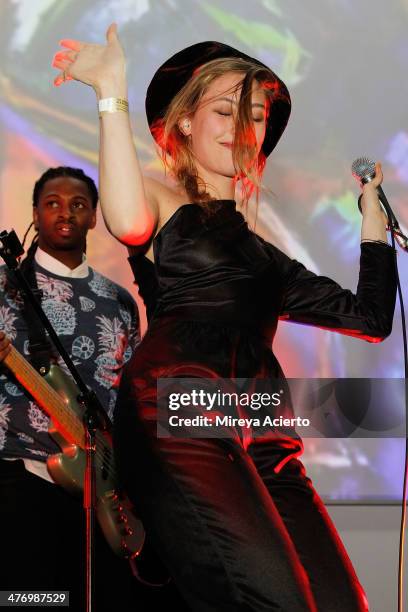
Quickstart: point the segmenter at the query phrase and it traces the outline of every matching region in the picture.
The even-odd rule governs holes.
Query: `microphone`
[[[380,203],[388,218],[389,224],[387,228],[392,232],[396,240],[402,249],[408,252],[408,238],[403,233],[380,184],[376,189],[380,202]],[[365,184],[372,181],[375,176],[375,162],[366,157],[362,157],[356,159],[353,163],[351,168],[353,176],[361,183]],[[360,203],[361,195],[358,202],[359,210],[362,212]]]

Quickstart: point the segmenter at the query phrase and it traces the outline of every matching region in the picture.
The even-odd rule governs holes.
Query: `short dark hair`
[[[93,179],[85,174],[82,169],[63,166],[54,168],[50,168],[43,173],[39,179],[35,183],[32,197],[33,201],[33,207],[37,207],[41,191],[47,181],[53,179],[61,177],[68,177],[77,179],[84,182],[87,186],[90,194],[93,208],[96,208],[99,197],[97,188]]]

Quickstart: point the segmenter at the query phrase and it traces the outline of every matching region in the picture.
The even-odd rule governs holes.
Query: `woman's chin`
[[[222,166],[218,169],[218,173],[226,178],[233,179],[235,179],[237,175],[237,171],[235,167],[231,164],[232,165],[226,165]]]

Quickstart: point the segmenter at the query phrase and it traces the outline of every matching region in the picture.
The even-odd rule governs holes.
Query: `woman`
[[[126,106],[126,80],[123,54],[114,23],[107,31],[107,46],[89,45],[71,40],[62,41],[63,51],[56,54],[53,65],[62,70],[54,84],[73,78],[93,86],[98,97],[101,120],[100,167],[101,205],[108,230],[129,248],[131,265],[148,309],[149,328],[123,380],[115,426],[118,463],[124,484],[138,508],[155,547],[193,611],[264,611],[268,610],[342,612],[367,611],[367,601],[339,537],[298,456],[303,446],[295,431],[280,433],[262,431],[262,436],[233,429],[229,438],[165,438],[156,436],[156,382],[159,377],[248,378],[274,380],[284,375],[270,347],[279,317],[319,326],[378,342],[391,332],[395,298],[394,251],[386,242],[385,220],[374,188],[382,181],[381,166],[377,164],[375,181],[364,186],[360,280],[356,296],[327,278],[315,275],[249,230],[243,215],[250,193],[258,188],[265,160],[283,134],[290,112],[290,96],[284,83],[264,64],[228,46],[212,42],[196,44],[171,57],[155,74],[148,90],[146,105],[149,126],[175,179],[161,182],[143,176],[137,161]],[[234,202],[236,181],[242,181],[242,205]],[[136,470],[142,460],[145,471]]]

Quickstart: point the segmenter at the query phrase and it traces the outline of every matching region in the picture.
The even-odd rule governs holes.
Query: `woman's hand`
[[[383,174],[381,165],[378,161],[375,165],[375,176],[372,181],[369,182],[362,185],[363,196],[361,200],[362,215],[371,215],[376,214],[382,216],[384,222],[384,226],[388,226],[388,218],[381,206],[376,188],[383,182]]]
[[[99,97],[126,97],[126,85],[125,56],[117,35],[117,26],[113,23],[109,27],[106,33],[107,45],[89,44],[71,39],[62,39],[59,44],[66,49],[56,53],[51,64],[62,71],[54,80],[54,85],[59,87],[63,82],[74,79],[91,86]]]

